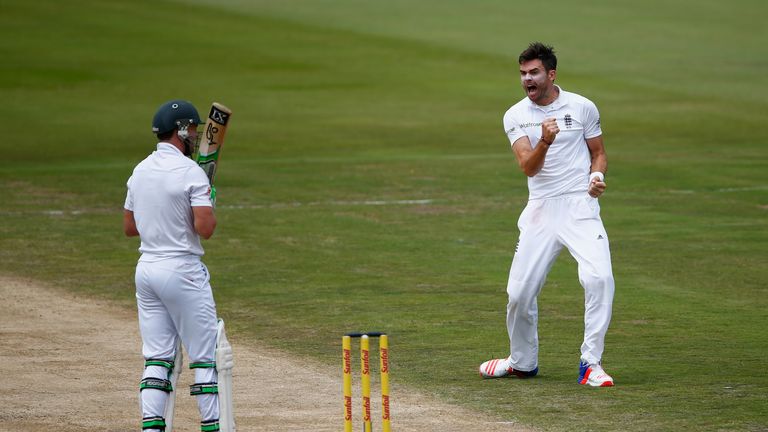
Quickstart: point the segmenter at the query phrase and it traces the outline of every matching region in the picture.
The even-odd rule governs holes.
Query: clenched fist
[[[594,198],[599,198],[605,191],[607,185],[604,181],[597,177],[591,179],[588,189],[588,194]]]
[[[547,145],[551,145],[555,139],[556,135],[560,132],[555,118],[548,118],[543,121],[541,126],[542,128],[541,140],[543,140]]]

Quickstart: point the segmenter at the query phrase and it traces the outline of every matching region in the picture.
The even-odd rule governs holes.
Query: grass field
[[[548,2],[546,6],[519,5],[506,1],[223,1],[0,1],[0,88],[4,123],[0,244],[0,273],[30,277],[133,306],[132,274],[139,242],[122,237],[121,214],[126,181],[133,166],[155,147],[149,124],[156,107],[171,97],[186,97],[203,109],[215,99],[235,110],[218,177],[218,232],[205,246],[220,312],[240,340],[252,339],[331,364],[339,363],[340,334],[354,330],[386,330],[391,334],[393,385],[410,385],[451,401],[545,430],[704,430],[768,430],[768,141],[764,132],[768,110],[768,4],[761,1]],[[559,54],[558,84],[591,98],[600,108],[609,164],[608,193],[601,199],[603,218],[611,238],[617,292],[604,362],[618,387],[596,391],[576,385],[583,305],[574,262],[565,252],[554,267],[540,299],[541,377],[533,380],[480,380],[475,368],[486,359],[507,354],[504,314],[506,277],[517,236],[516,221],[527,197],[524,175],[518,169],[500,124],[504,110],[523,96],[517,77],[516,55],[533,39],[554,44]]]

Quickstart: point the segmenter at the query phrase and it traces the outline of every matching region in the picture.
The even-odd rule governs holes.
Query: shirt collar
[[[178,154],[183,156],[183,154],[177,147],[170,143],[166,142],[159,142],[157,145],[157,151],[164,153]]]
[[[531,107],[534,108],[540,109],[545,111],[549,111],[560,108],[567,105],[567,98],[565,94],[566,93],[559,85],[555,85],[559,92],[558,97],[549,105],[545,106],[541,106],[535,103],[526,97]]]

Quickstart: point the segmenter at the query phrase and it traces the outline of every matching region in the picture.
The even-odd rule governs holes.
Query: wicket
[[[382,432],[391,432],[390,419],[389,374],[388,337],[385,333],[377,332],[370,332],[366,333],[349,333],[343,336],[342,341],[343,356],[342,360],[344,404],[344,432],[353,432],[352,417],[352,377],[351,338],[360,338],[361,383],[363,427],[364,432],[372,432],[370,393],[371,392],[369,358],[369,337],[379,337],[379,351],[381,382],[380,381],[382,402]]]

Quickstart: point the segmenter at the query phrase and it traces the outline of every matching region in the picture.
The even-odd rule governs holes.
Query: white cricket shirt
[[[565,91],[558,87],[560,94],[549,106],[539,106],[526,97],[509,109],[503,117],[504,129],[512,145],[521,137],[528,136],[533,148],[537,145],[541,136],[541,125],[544,119],[554,117],[560,130],[548,151],[541,171],[528,179],[529,200],[548,198],[576,192],[586,192],[588,188],[591,160],[591,156],[585,140],[601,135],[600,118],[596,105],[586,98],[577,94]]]
[[[128,189],[124,208],[133,212],[141,242],[139,250],[142,254],[139,261],[157,261],[170,258],[192,255],[200,256],[204,254],[199,235],[194,231],[192,206],[212,206],[209,181],[204,171],[193,161],[170,143],[159,142],[156,150],[136,166],[127,183]]]

